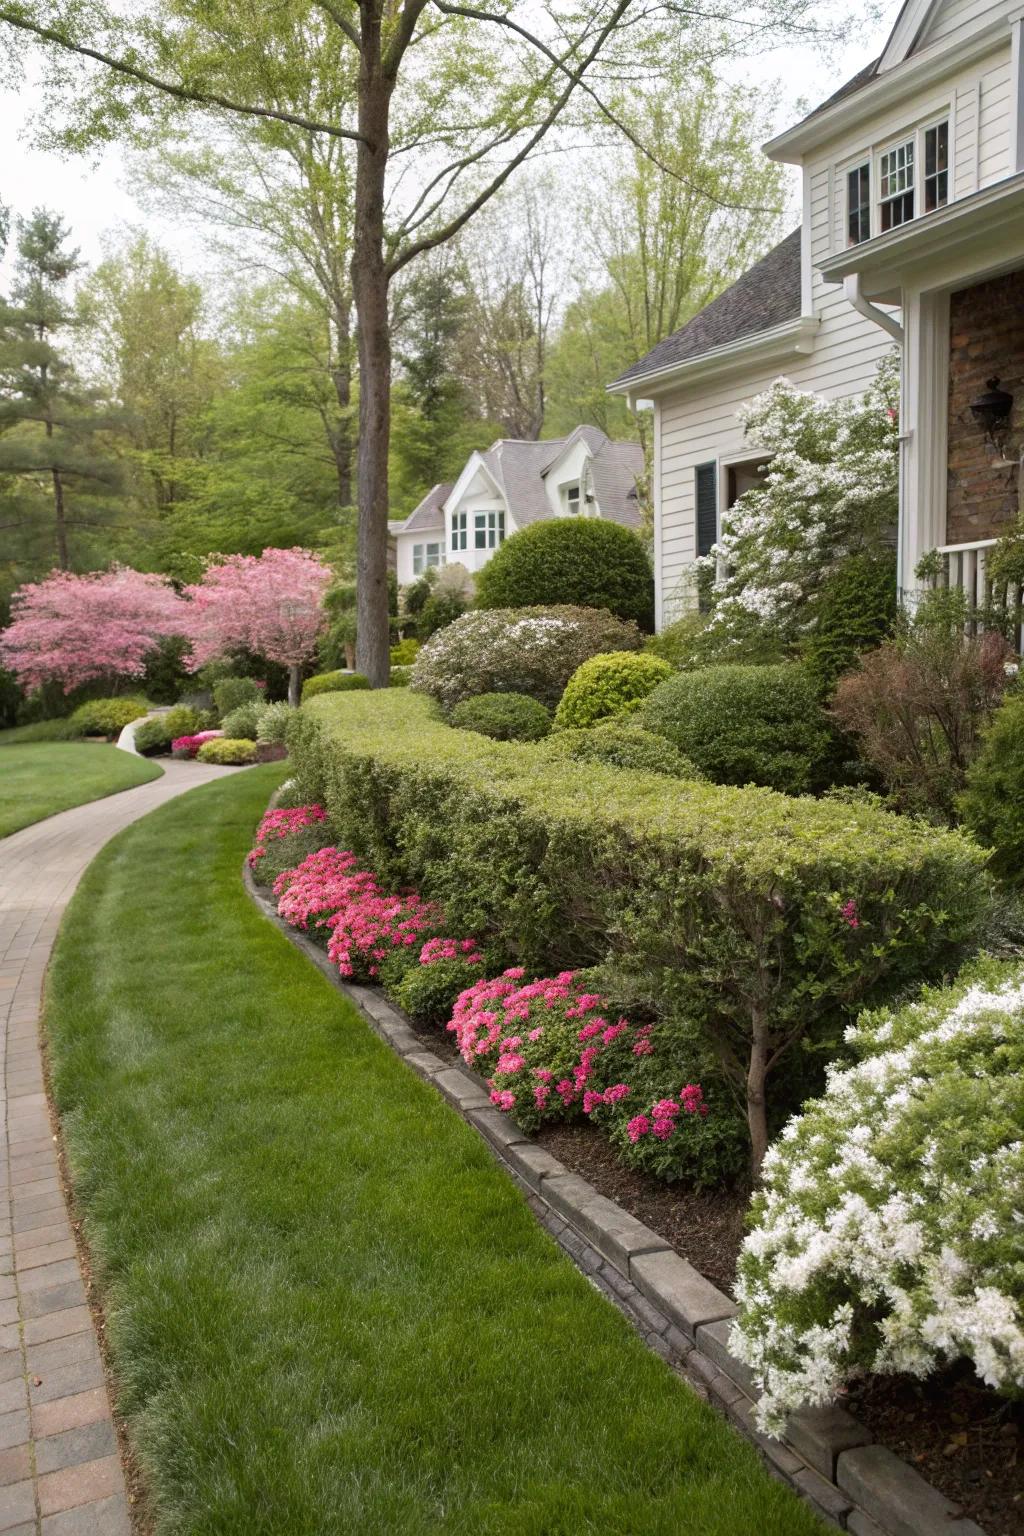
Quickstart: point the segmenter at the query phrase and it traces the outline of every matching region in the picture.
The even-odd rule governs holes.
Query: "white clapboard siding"
[[[960,32],[967,33],[981,28],[1007,14],[1010,8],[1003,0],[947,0],[938,8],[918,43],[915,53],[933,44],[947,39]]]

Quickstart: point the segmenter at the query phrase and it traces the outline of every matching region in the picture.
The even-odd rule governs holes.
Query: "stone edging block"
[[[870,1431],[839,1406],[801,1411],[791,1417],[784,1440],[768,1439],[754,1424],[757,1390],[750,1371],[728,1352],[728,1336],[736,1304],[659,1236],[521,1132],[507,1116],[492,1107],[483,1079],[463,1066],[447,1063],[430,1051],[403,1014],[376,989],[344,982],[321,948],[280,919],[272,903],[258,890],[246,863],[242,874],[246,890],[261,911],[358,1007],[380,1037],[420,1076],[434,1085],[480,1135],[524,1191],[533,1210],[576,1264],[630,1318],[647,1343],[699,1392],[713,1402],[759,1450],[773,1472],[787,1482],[828,1522],[859,1536],[986,1536],[982,1529],[890,1450],[871,1442]]]

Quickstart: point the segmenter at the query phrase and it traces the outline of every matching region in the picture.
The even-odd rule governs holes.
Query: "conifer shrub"
[[[1016,691],[1003,701],[983,737],[980,752],[967,773],[966,789],[958,804],[964,823],[982,843],[993,850],[992,867],[1003,880],[1015,886],[1024,885],[1024,695]]]

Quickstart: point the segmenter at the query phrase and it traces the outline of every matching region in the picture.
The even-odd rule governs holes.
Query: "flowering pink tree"
[[[289,668],[289,702],[297,706],[302,665],[311,657],[325,620],[323,600],[333,572],[317,556],[301,548],[283,549],[266,548],[260,556],[231,555],[211,566],[199,583],[185,590],[188,601],[188,635],[192,646],[191,670],[234,650],[251,650]]]
[[[110,570],[80,575],[56,570],[40,582],[21,586],[12,597],[12,622],[0,635],[0,659],[27,691],[57,681],[66,693],[89,681],[142,676],[147,656],[161,638],[185,633],[184,605],[164,577],[114,565]]]

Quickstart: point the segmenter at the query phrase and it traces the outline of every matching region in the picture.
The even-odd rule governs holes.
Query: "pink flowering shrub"
[[[424,901],[418,894],[386,895],[368,887],[326,921],[331,933],[328,943],[328,957],[338,965],[341,976],[351,980],[366,980],[376,977],[393,950],[421,947],[425,936],[436,932],[443,922],[441,910],[436,904]]]
[[[272,893],[278,898],[278,913],[287,923],[327,942],[327,921],[363,893],[377,893],[376,881],[370,872],[359,869],[354,854],[328,845],[311,854],[294,869],[286,871],[275,880]]]
[[[270,809],[264,814],[256,833],[254,846],[247,857],[250,869],[267,856],[267,844],[272,839],[284,839],[301,828],[326,821],[326,814],[320,805],[312,804],[292,808]]]
[[[316,803],[290,807],[279,807],[266,813],[257,831],[254,845],[247,857],[254,878],[258,884],[272,887],[281,875],[298,866],[309,856],[332,842],[332,833],[322,807]]]
[[[223,736],[223,731],[215,729],[211,729],[191,735],[182,736],[174,739],[171,744],[172,753],[186,755],[190,758],[195,758],[201,746],[206,742]]]

